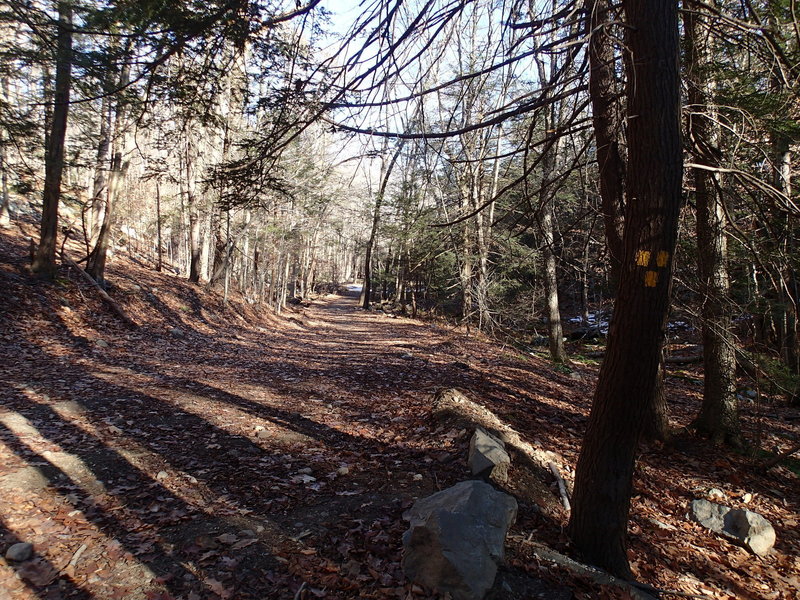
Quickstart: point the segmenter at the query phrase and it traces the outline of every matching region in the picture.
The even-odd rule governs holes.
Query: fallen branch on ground
[[[797,444],[785,452],[781,453],[769,460],[764,463],[761,468],[762,471],[765,472],[772,468],[786,458],[799,451],[800,451],[800,444]]]
[[[598,584],[618,587],[627,591],[634,600],[655,600],[661,595],[667,595],[688,598],[710,599],[707,595],[660,589],[649,585],[636,582],[631,582],[615,577],[600,569],[579,562],[555,551],[544,545],[519,536],[514,538],[531,547],[535,556],[542,560],[549,561],[567,569],[580,576],[586,577]]]
[[[570,513],[571,508],[566,486],[557,466],[553,461],[548,462],[548,466],[557,481],[562,503],[566,511]]]
[[[62,253],[63,259],[70,267],[74,269],[95,288],[101,297],[112,309],[119,318],[127,325],[133,328],[138,327],[138,324],[129,317],[122,309],[90,275],[74,261]]]

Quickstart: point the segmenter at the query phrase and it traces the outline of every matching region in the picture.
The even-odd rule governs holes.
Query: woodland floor
[[[598,367],[590,361],[573,363],[573,372],[553,368],[542,355],[470,336],[446,326],[359,310],[353,297],[330,295],[277,316],[234,298],[224,306],[219,294],[118,255],[110,267],[111,293],[140,327],[128,330],[77,275],[64,269],[54,284],[35,281],[26,274],[28,228],[0,234],[0,551],[19,540],[34,543],[35,559],[17,565],[0,560],[0,598],[185,599],[432,598],[405,580],[400,567],[404,511],[417,499],[470,477],[465,461],[470,432],[432,415],[432,396],[442,388],[457,387],[516,429],[529,442],[553,453],[570,481]],[[630,529],[630,557],[638,579],[659,587],[721,598],[797,599],[800,592],[800,487],[797,475],[783,465],[761,474],[750,457],[715,448],[687,433],[678,433],[670,445],[646,447],[639,458]],[[564,509],[538,510],[520,493],[520,512],[507,543],[506,585],[495,598],[622,598],[621,592],[596,586],[531,555],[529,539],[568,553]],[[766,516],[777,529],[778,544],[766,558],[755,557],[687,520],[688,503],[714,487],[723,490],[729,506],[745,506]],[[797,432],[799,412],[780,399],[763,398],[742,408],[747,435],[768,450],[786,449]],[[672,369],[666,383],[673,426],[686,426],[699,406],[702,375],[695,369]]]

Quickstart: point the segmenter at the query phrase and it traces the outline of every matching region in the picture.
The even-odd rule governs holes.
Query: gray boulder
[[[702,525],[721,535],[742,545],[757,555],[762,556],[766,555],[776,542],[776,533],[769,521],[761,515],[745,509],[734,509],[702,499],[692,501],[691,510],[691,518]]]
[[[403,517],[410,522],[410,529],[402,536],[405,551],[402,563],[404,572],[410,580],[437,590],[442,593],[449,592],[455,600],[480,600],[492,586],[497,572],[497,566],[504,558],[504,543],[507,531],[516,518],[517,502],[513,497],[498,491],[483,481],[473,480],[459,483],[432,496],[418,500]]]
[[[470,441],[468,463],[473,475],[487,476],[501,483],[507,481],[510,464],[510,459],[503,442],[478,426]]]

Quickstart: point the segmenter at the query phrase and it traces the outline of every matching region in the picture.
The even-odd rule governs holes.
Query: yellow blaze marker
[[[669,257],[669,253],[666,251],[660,251],[657,256],[657,266],[662,268],[667,266],[667,264]]]
[[[650,260],[651,252],[646,250],[641,250],[637,252],[636,261],[637,265],[645,267],[649,265]]]
[[[645,274],[644,282],[646,287],[656,287],[658,279],[658,275],[657,271],[647,270]]]

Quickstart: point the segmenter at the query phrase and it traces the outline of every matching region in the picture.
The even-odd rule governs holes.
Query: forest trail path
[[[238,300],[226,304],[211,290],[128,263],[113,273],[114,295],[141,327],[125,330],[96,296],[65,269],[55,284],[38,283],[24,273],[25,239],[0,238],[0,443],[0,553],[18,540],[34,544],[34,558],[19,564],[0,561],[0,599],[215,600],[346,598],[402,599],[427,597],[403,578],[400,564],[405,510],[417,499],[470,477],[465,461],[470,432],[440,419],[431,411],[435,391],[457,386],[532,442],[558,454],[568,480],[587,418],[596,366],[576,364],[573,373],[552,367],[545,359],[434,324],[359,309],[353,296],[323,296],[307,307],[291,307],[280,317]],[[796,477],[779,468],[764,476],[742,467],[742,456],[708,450],[703,442],[686,436],[678,450],[642,454],[631,528],[631,548],[639,578],[663,586],[708,591],[707,573],[717,573],[713,589],[735,589],[739,597],[763,597],[758,590],[792,590],[788,575],[800,569]],[[772,568],[757,570],[748,556],[683,520],[687,503],[698,491],[714,486],[725,490],[733,503],[747,491],[755,498],[748,505],[781,526]],[[534,532],[537,540],[563,550],[565,515],[545,515],[521,498],[519,516],[506,548],[510,574],[524,588],[530,584],[529,569],[541,574],[522,538]],[[696,412],[701,387],[694,376],[668,379],[673,424],[687,424]],[[770,444],[792,433],[794,419],[770,423]],[[704,550],[687,555],[687,544]],[[601,597],[592,588],[583,597]],[[565,576],[552,570],[551,581]],[[657,529],[653,519],[671,528]]]
[[[325,296],[306,308],[292,307],[283,315],[249,322],[229,306],[214,305],[190,284],[173,291],[159,277],[146,271],[116,278],[115,294],[142,326],[134,331],[124,330],[95,298],[70,287],[31,285],[11,270],[0,271],[10,291],[2,300],[0,354],[11,359],[0,373],[0,529],[5,546],[18,540],[34,543],[35,559],[14,568],[0,567],[0,585],[14,600],[58,597],[147,600],[236,598],[397,598],[411,590],[400,569],[402,513],[417,499],[469,477],[465,462],[468,434],[436,420],[430,411],[435,391],[456,386],[493,405],[508,419],[528,413],[530,400],[516,379],[528,377],[563,396],[571,382],[561,374],[561,383],[541,378],[515,354],[437,325],[360,309],[354,296]],[[555,406],[539,415],[558,422]],[[154,322],[153,309],[165,319]],[[540,518],[530,512],[527,524]]]

